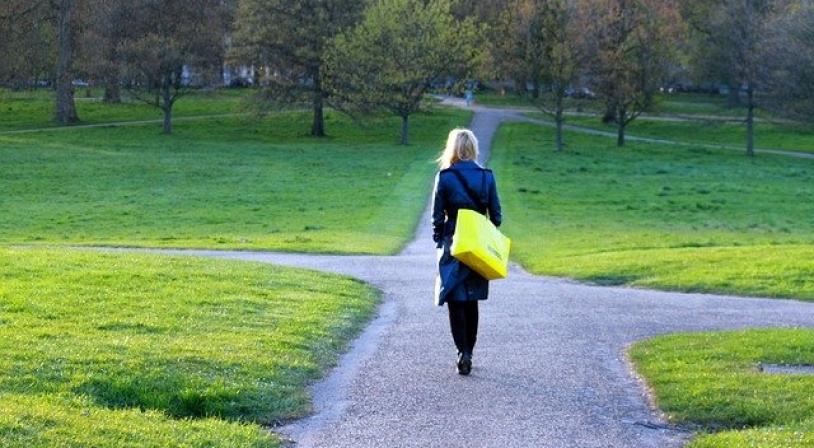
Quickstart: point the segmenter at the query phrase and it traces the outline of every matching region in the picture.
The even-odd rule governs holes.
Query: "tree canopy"
[[[359,112],[370,112],[384,108],[402,119],[401,144],[409,143],[409,116],[421,110],[422,102],[433,83],[448,77],[465,78],[472,70],[481,49],[481,29],[472,18],[456,18],[452,13],[452,0],[376,0],[366,9],[361,24],[339,35],[331,41],[325,60],[326,85],[341,107]]]
[[[136,0],[123,5],[120,13],[126,16],[138,10],[138,15],[132,18],[130,27],[120,46],[120,52],[124,68],[124,76],[130,80],[130,85],[138,87],[133,93],[164,111],[163,133],[171,133],[171,117],[174,104],[192,85],[211,83],[211,80],[199,80],[194,78],[204,78],[220,71],[217,64],[223,51],[223,39],[216,7],[218,0]],[[198,72],[188,71],[190,66]]]
[[[8,0],[0,3],[0,85],[19,90],[45,85],[54,89],[56,120],[67,125],[79,120],[74,105],[76,80],[86,81],[88,87],[105,86],[104,100],[118,102],[121,88],[130,87],[130,96],[138,96],[165,110],[165,131],[169,133],[172,107],[191,82],[198,86],[223,86],[226,75],[235,67],[250,73],[259,97],[280,104],[307,105],[313,112],[311,135],[325,136],[324,108],[332,106],[354,113],[384,110],[402,118],[402,141],[409,141],[409,116],[421,110],[427,93],[435,86],[473,81],[511,83],[557,123],[556,149],[562,149],[563,102],[568,91],[588,86],[605,105],[605,120],[616,124],[619,144],[623,144],[626,124],[652,106],[655,92],[668,83],[727,87],[731,105],[746,105],[747,153],[753,154],[754,110],[757,105],[794,119],[810,120],[814,115],[810,74],[814,51],[811,35],[812,3],[807,0],[497,0],[478,2],[454,0]]]
[[[262,94],[269,102],[286,103],[309,102],[313,111],[311,135],[320,137],[325,135],[323,108],[330,92],[323,86],[323,64],[326,42],[343,29],[353,25],[358,21],[365,2],[356,0],[241,0],[236,15],[234,38],[232,44],[232,58],[233,62],[253,65],[260,73],[261,67],[264,72],[254,82],[263,85]]]
[[[658,0],[592,0],[583,13],[583,26],[587,33],[587,47],[589,51],[587,74],[592,77],[595,89],[605,103],[606,113],[605,120],[617,124],[617,146],[623,146],[626,126],[652,105],[654,96],[666,79],[673,60],[676,38],[673,27],[679,15],[673,2]]]
[[[565,100],[567,90],[577,82],[581,60],[580,38],[577,27],[577,8],[567,0],[513,0],[509,7],[503,11],[490,46],[493,69],[498,76],[506,77],[515,81],[534,106],[553,117],[556,127],[555,151],[563,150],[563,132]]]

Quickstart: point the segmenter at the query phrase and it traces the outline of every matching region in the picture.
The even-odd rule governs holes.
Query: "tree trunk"
[[[60,0],[58,8],[58,46],[56,74],[56,103],[55,120],[63,124],[72,124],[79,121],[74,101],[72,65],[73,59],[73,43],[74,38],[72,17],[75,6],[75,0]]]
[[[754,156],[754,111],[753,92],[750,85],[747,92],[747,99],[748,103],[747,106],[747,146],[746,151],[748,156]]]
[[[317,89],[314,93],[312,105],[313,111],[313,118],[311,136],[316,137],[325,137],[324,108],[323,95],[321,90]]]
[[[170,74],[165,74],[162,83],[162,102],[161,107],[164,113],[163,122],[163,134],[168,135],[172,133],[172,116],[173,100],[170,91]]]
[[[110,66],[105,70],[104,77],[105,90],[103,100],[104,103],[113,104],[121,103],[121,90],[119,76],[120,61],[118,56],[118,52],[114,47],[109,54],[110,61],[109,59]]]
[[[616,112],[617,132],[617,147],[623,147],[625,142],[625,130],[626,126],[630,120],[627,114],[627,106],[623,106],[621,107],[617,107],[615,111]]]
[[[409,115],[405,113],[402,117],[402,125],[401,138],[400,145],[409,145],[409,128],[408,121]]]
[[[617,147],[623,147],[625,142],[625,124],[624,120],[618,120],[617,131]]]
[[[602,124],[608,124],[612,123],[617,122],[617,118],[616,104],[609,102],[605,104],[605,111],[602,118]]]
[[[121,103],[121,90],[117,79],[107,79],[106,82],[104,95],[103,102],[110,104],[116,104]]]
[[[556,131],[555,152],[562,152],[563,148],[563,129],[564,119],[562,107],[558,106],[555,115]]]
[[[727,95],[727,107],[734,108],[740,106],[741,104],[739,92],[739,87],[735,86],[728,86],[729,89]]]

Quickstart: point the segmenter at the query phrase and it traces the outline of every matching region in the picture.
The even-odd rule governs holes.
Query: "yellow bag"
[[[461,209],[458,213],[455,231],[451,248],[451,255],[471,268],[488,280],[501,279],[506,277],[508,269],[508,264],[511,241],[505,236],[484,216],[472,210]]]

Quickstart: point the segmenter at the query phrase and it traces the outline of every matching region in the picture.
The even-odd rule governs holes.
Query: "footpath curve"
[[[481,328],[471,376],[458,376],[454,370],[455,351],[448,328],[446,309],[432,305],[435,256],[427,209],[413,241],[397,256],[332,256],[245,252],[199,251],[160,251],[172,253],[259,261],[345,274],[367,282],[383,291],[385,299],[378,316],[324,380],[313,386],[314,415],[272,430],[290,438],[297,448],[347,447],[548,448],[667,448],[683,446],[692,434],[666,425],[650,406],[644,388],[625,359],[625,349],[632,342],[665,333],[760,327],[814,326],[814,304],[792,301],[674,293],[627,288],[590,286],[559,279],[532,276],[513,265],[508,279],[492,283],[491,298],[481,305]],[[477,108],[471,126],[487,156],[492,137],[501,121],[521,119],[514,113]]]

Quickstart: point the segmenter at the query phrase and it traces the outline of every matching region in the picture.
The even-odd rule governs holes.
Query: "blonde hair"
[[[473,132],[467,129],[457,128],[452,130],[449,134],[444,151],[437,160],[440,169],[445,169],[459,161],[473,161],[477,162],[479,155],[478,142]]]

